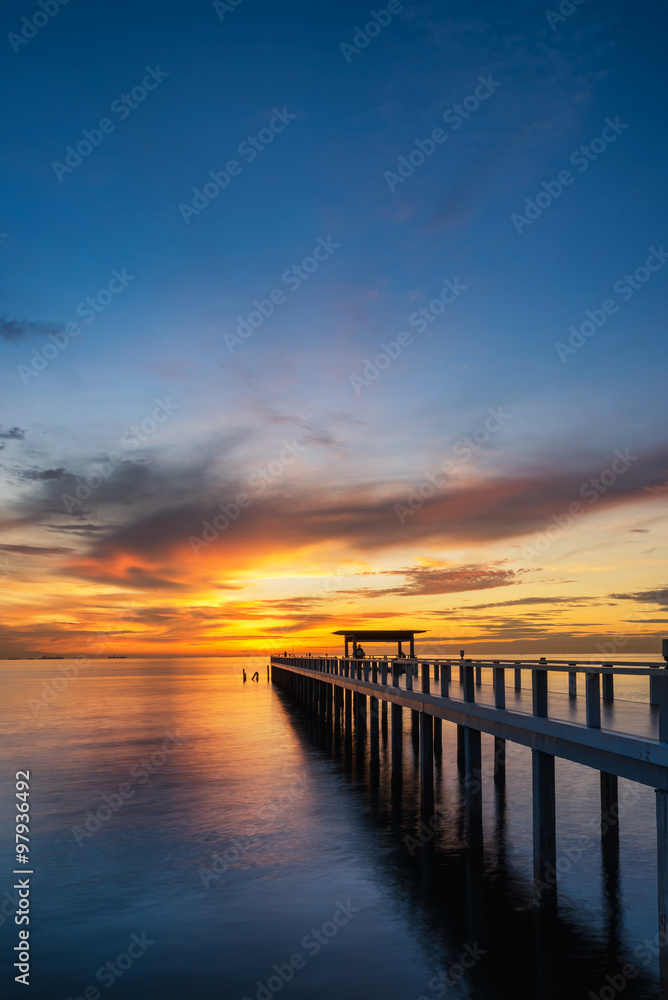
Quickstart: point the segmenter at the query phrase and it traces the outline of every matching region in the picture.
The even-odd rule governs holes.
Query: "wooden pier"
[[[441,746],[443,720],[457,725],[457,762],[467,778],[465,809],[467,843],[473,848],[482,844],[482,780],[481,733],[494,736],[494,783],[504,784],[506,740],[532,748],[534,902],[540,912],[556,908],[557,890],[555,756],[599,770],[602,846],[609,852],[619,851],[618,776],[656,789],[658,925],[661,1000],[668,999],[668,670],[658,663],[580,662],[556,660],[353,659],[349,658],[271,657],[271,676],[274,683],[318,717],[352,733],[353,715],[357,734],[369,739],[369,767],[379,768],[379,720],[386,720],[390,705],[392,782],[402,781],[403,709],[410,710],[419,747],[421,799],[426,814],[434,809],[434,754]],[[614,677],[626,675],[648,678],[648,703],[615,702]],[[568,675],[568,694],[548,692],[548,674]],[[492,699],[482,685],[482,669],[492,670]],[[512,672],[512,686],[507,685],[507,672]]]

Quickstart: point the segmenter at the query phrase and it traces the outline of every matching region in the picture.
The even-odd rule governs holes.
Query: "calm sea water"
[[[325,733],[267,682],[266,661],[256,660],[260,683],[241,683],[242,658],[96,661],[74,678],[56,683],[65,661],[14,661],[1,663],[3,728],[0,845],[0,995],[57,998],[96,997],[226,1000],[373,998],[408,1000],[442,997],[514,998],[599,996],[627,962],[638,972],[624,989],[625,999],[656,996],[657,959],[642,944],[657,933],[654,791],[620,779],[621,845],[619,869],[603,862],[596,828],[599,820],[598,773],[575,764],[557,760],[558,857],[563,860],[557,923],[537,928],[531,908],[531,751],[509,744],[505,795],[488,779],[483,784],[485,844],[481,855],[466,850],[460,781],[456,769],[454,727],[444,723],[442,759],[436,768],[436,816],[421,827],[416,750],[405,712],[404,781],[400,795],[390,787],[388,738],[381,733],[381,770],[377,781],[368,779],[367,747]],[[31,988],[14,984],[14,951],[14,774],[30,770],[32,819],[30,920]],[[645,700],[646,682],[618,685],[617,697]],[[491,774],[491,739],[483,736],[483,774]]]

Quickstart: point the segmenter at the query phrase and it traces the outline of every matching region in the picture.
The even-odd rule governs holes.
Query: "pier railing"
[[[373,695],[376,688],[380,697],[403,704],[398,692],[414,692],[410,700],[422,702],[406,706],[461,723],[465,721],[453,715],[467,714],[469,725],[494,734],[494,720],[518,726],[528,732],[544,732],[563,737],[566,730],[572,729],[571,738],[580,743],[582,729],[601,730],[601,708],[615,700],[615,677],[646,677],[648,681],[648,704],[656,707],[639,733],[618,733],[608,729],[601,736],[608,734],[621,737],[627,753],[636,759],[657,758],[648,747],[668,743],[668,671],[665,663],[605,661],[486,659],[428,659],[272,657],[272,662],[307,671],[314,676],[326,676],[362,682],[363,687],[353,689]],[[586,710],[584,723],[550,718],[549,673],[568,674],[568,699],[578,699],[578,674],[583,674]],[[532,693],[532,717],[541,721],[529,726],[520,720],[529,714],[518,707],[509,708],[507,704],[508,673],[511,673],[512,690],[519,693],[528,680]],[[492,670],[494,706],[476,703],[476,689],[482,687],[482,668]],[[653,780],[643,780],[640,769],[635,769],[631,779],[656,786]],[[454,713],[445,711],[445,699],[450,703],[459,703]],[[648,732],[654,727],[655,714],[658,718],[657,739]],[[668,759],[661,754],[661,765],[668,765]],[[552,720],[560,729],[547,728]],[[419,693],[429,695],[428,699],[418,698]],[[458,671],[458,686],[452,677]],[[640,741],[631,747],[628,741]]]

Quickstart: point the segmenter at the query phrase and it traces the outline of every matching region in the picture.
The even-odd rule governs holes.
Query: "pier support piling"
[[[433,758],[434,747],[433,742],[433,718],[430,714],[421,712],[419,716],[420,742],[420,768],[421,790],[421,805],[423,813],[433,813],[434,789],[433,779],[434,775]]]
[[[659,994],[660,1000],[668,1000],[668,823],[668,791],[656,788],[657,851],[659,958],[659,977],[660,985]]]
[[[533,850],[534,898],[537,905],[542,908],[556,906],[557,897],[556,874],[556,819],[555,796],[555,756],[539,750],[532,750],[533,804]]]
[[[392,729],[391,735],[392,747],[392,756],[391,779],[394,784],[398,784],[402,782],[403,760],[403,714],[401,705],[393,703],[391,707]],[[394,687],[399,687],[399,670],[398,666],[393,665],[392,672],[392,682]]]

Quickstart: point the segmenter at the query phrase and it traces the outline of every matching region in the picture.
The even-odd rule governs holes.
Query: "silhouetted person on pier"
[[[359,645],[357,645],[354,652],[354,657],[357,659],[361,659],[365,657],[365,652],[363,648]]]

